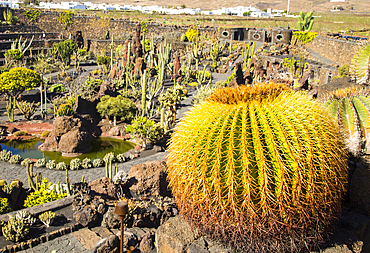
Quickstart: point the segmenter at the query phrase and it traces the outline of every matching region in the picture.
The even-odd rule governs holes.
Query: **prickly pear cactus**
[[[370,153],[370,100],[363,89],[355,88],[347,88],[335,91],[330,94],[328,99],[324,104],[324,106],[327,110],[330,116],[336,121],[337,121],[339,126],[343,129],[342,134],[344,137],[346,146],[348,150],[352,155],[357,156],[364,152],[366,153]]]
[[[353,81],[359,84],[365,84],[369,82],[370,77],[369,72],[370,74],[370,44],[367,44],[357,51],[355,55],[353,56],[349,70],[350,72],[351,77]]]
[[[319,104],[303,95],[289,90],[283,85],[270,83],[236,88],[226,88],[217,90],[208,97],[206,101],[193,108],[181,121],[171,139],[169,148],[170,152],[167,158],[169,184],[180,211],[188,221],[213,238],[244,252],[298,252],[304,249],[311,249],[326,239],[333,221],[339,213],[341,201],[347,182],[346,152],[336,124]]]

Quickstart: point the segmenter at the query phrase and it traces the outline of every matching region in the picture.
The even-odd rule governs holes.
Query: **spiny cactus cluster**
[[[337,90],[329,94],[329,96],[323,106],[328,109],[327,110],[329,114],[338,124],[343,129],[342,133],[344,137],[346,146],[348,150],[352,155],[357,156],[363,152],[370,153],[370,99],[368,98],[365,90],[360,88],[347,88],[343,89]]]
[[[353,57],[351,63],[349,70],[351,77],[353,81],[359,84],[365,84],[369,82],[370,78],[370,44],[367,44],[360,48]]]
[[[169,183],[180,211],[188,221],[213,238],[244,252],[299,252],[305,249],[312,249],[325,240],[333,222],[339,213],[343,194],[347,183],[347,172],[346,153],[336,124],[325,111],[320,104],[299,93],[291,91],[283,85],[270,83],[247,86],[220,89],[211,94],[206,101],[193,108],[181,121],[171,139],[167,159]]]

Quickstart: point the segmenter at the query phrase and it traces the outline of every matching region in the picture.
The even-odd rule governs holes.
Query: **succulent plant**
[[[370,123],[370,100],[366,95],[365,90],[358,88],[345,88],[330,93],[328,99],[324,104],[324,106],[327,110],[329,114],[338,124],[344,131],[342,131],[347,149],[352,155],[357,156],[363,152],[370,153],[370,129],[369,131]]]
[[[36,220],[33,216],[32,218],[31,212],[30,214],[28,211],[18,211],[15,216],[16,219],[19,220],[24,219],[25,223],[26,223],[30,226],[33,226],[31,225],[35,224]]]
[[[118,154],[116,158],[117,158],[118,162],[122,163],[126,161],[126,157],[122,154]]]
[[[299,93],[293,92],[283,85],[270,83],[234,88],[218,89],[208,97],[206,101],[194,107],[180,122],[171,138],[167,160],[169,184],[178,206],[185,218],[204,233],[243,252],[299,252],[304,249],[311,249],[326,239],[333,221],[339,215],[341,202],[347,183],[347,168],[345,147],[336,124],[325,111],[320,104]]]
[[[369,82],[370,76],[370,44],[367,44],[360,48],[353,57],[351,63],[349,70],[351,77],[353,81],[359,84],[365,84]]]
[[[104,161],[101,159],[94,159],[93,162],[93,167],[96,168],[102,167],[104,165]]]
[[[12,158],[9,159],[9,163],[12,164],[20,164],[23,159],[20,155],[17,154],[10,157]]]
[[[45,158],[41,158],[43,159],[38,159],[35,164],[36,167],[45,167],[46,166],[46,162]]]
[[[1,151],[0,152],[0,160],[5,161],[5,162],[10,161],[8,160],[12,157],[12,153],[11,151],[3,150]]]
[[[9,184],[10,185],[6,184],[2,187],[2,191],[7,194],[10,195],[13,191],[13,185]]]
[[[46,163],[46,167],[50,169],[55,169],[57,165],[55,160],[50,160]]]
[[[67,170],[68,169],[66,164],[64,163],[66,162],[60,162],[56,165],[56,169],[59,170]]]
[[[7,198],[0,198],[0,215],[3,214],[7,213],[12,211],[12,210],[9,205],[9,202]]]
[[[45,212],[39,215],[39,218],[42,223],[46,225],[46,227],[49,227],[52,223],[55,217],[56,216],[54,212],[50,211],[46,211],[48,212]]]
[[[32,160],[29,158],[25,158],[27,159],[24,159],[21,163],[22,166],[26,167],[27,165],[32,163]]]
[[[81,158],[76,158],[70,161],[70,169],[73,170],[79,170],[82,164],[81,160],[79,159]]]
[[[10,241],[14,242],[18,242],[25,238],[29,233],[29,224],[26,223],[24,219],[17,219],[14,217],[10,215],[9,217],[9,221],[2,227],[2,231],[5,238]]]
[[[88,169],[92,167],[92,163],[90,158],[86,158],[82,160],[82,162],[81,167],[85,169]]]

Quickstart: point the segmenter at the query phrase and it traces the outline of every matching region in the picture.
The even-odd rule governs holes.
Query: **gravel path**
[[[26,168],[20,165],[12,165],[8,163],[0,161],[0,178],[4,180],[9,183],[14,179],[18,179],[23,182],[25,187],[27,187],[28,179],[26,171]],[[93,180],[105,177],[105,167],[99,167],[101,168],[82,169],[84,170],[73,171],[69,170],[68,173],[72,183],[76,183],[81,181],[83,175],[88,183],[93,181]],[[118,163],[118,170],[128,173],[131,167],[137,164],[144,163],[147,161],[163,160],[167,152],[161,152],[153,155],[142,158],[137,158],[127,162],[123,163]],[[43,178],[47,178],[49,182],[56,183],[58,182],[65,183],[66,179],[66,175],[65,171],[59,171],[54,169],[40,168],[34,167],[34,172],[40,172]]]

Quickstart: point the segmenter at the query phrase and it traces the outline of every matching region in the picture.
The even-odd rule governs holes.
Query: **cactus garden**
[[[0,206],[0,252],[157,252],[295,252],[299,253],[370,252],[370,196],[369,185],[370,115],[369,75],[370,47],[367,40],[345,42],[324,36],[316,27],[321,19],[313,12],[299,12],[294,21],[294,29],[277,26],[269,28],[215,25],[169,26],[151,19],[140,21],[93,16],[88,18],[69,11],[51,14],[32,9],[25,11],[4,11],[5,24],[0,25],[0,43]],[[330,54],[329,42],[342,46],[344,53]],[[56,27],[49,31],[42,18]],[[121,215],[119,208],[123,202],[126,208]],[[121,221],[124,229],[121,251]]]

